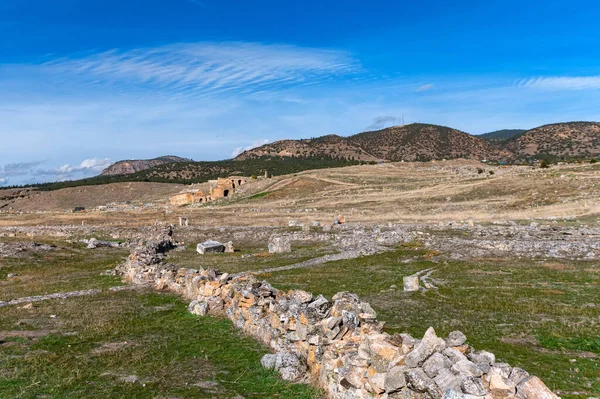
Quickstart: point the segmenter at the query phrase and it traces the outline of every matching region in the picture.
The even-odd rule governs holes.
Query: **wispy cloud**
[[[417,92],[421,92],[429,90],[433,88],[434,86],[434,84],[430,83],[429,84],[425,84],[420,86],[416,89]]]
[[[534,88],[558,90],[577,90],[600,89],[600,76],[553,76],[549,77],[538,77],[518,80],[516,84],[519,87]]]
[[[31,162],[27,162],[11,163],[4,165],[0,165],[0,186],[5,186],[15,177],[27,176],[27,175],[31,174],[34,169],[35,168],[43,163],[42,161],[33,161]]]
[[[379,116],[373,119],[373,123],[369,125],[366,129],[369,130],[374,130],[381,129],[387,127],[396,125],[401,123],[401,118],[399,118],[392,116]]]
[[[54,179],[59,181],[96,175],[104,169],[112,164],[112,161],[108,158],[91,158],[83,161],[78,165],[65,164],[55,169],[39,169],[32,172],[32,175],[39,177],[51,177]]]
[[[288,45],[268,45],[256,43],[228,42],[218,43],[198,43],[176,44],[153,48],[145,48],[122,51],[117,49],[82,57],[69,57],[51,61],[42,66],[50,72],[83,78],[92,84],[115,82],[124,85],[132,84],[147,85],[152,88],[180,93],[206,96],[224,92],[251,93],[256,91],[318,83],[336,76],[351,74],[359,69],[358,62],[347,53],[342,51],[300,47]]]
[[[270,143],[268,139],[260,139],[254,141],[250,144],[244,147],[240,146],[235,148],[234,149],[231,154],[232,157],[236,157],[245,151]]]

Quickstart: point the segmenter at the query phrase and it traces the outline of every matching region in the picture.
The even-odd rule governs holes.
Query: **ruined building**
[[[210,200],[214,200],[231,196],[235,192],[236,188],[242,185],[246,184],[246,179],[238,177],[232,177],[228,178],[219,178],[215,181],[209,181],[210,187]]]
[[[196,204],[202,204],[222,198],[227,198],[234,194],[235,189],[247,183],[246,179],[242,177],[230,177],[228,178],[220,178],[208,182],[209,187],[209,194],[207,195],[202,191],[198,189],[187,189],[184,191],[174,195],[170,199],[170,204],[173,206],[180,206]]]

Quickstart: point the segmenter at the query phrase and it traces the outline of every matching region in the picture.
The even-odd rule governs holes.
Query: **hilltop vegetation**
[[[71,187],[91,185],[98,185],[121,182],[146,182],[186,184],[199,183],[229,175],[253,176],[263,175],[267,171],[278,175],[295,173],[306,170],[340,167],[359,164],[359,161],[341,159],[325,156],[319,157],[298,157],[294,158],[280,157],[263,157],[241,161],[229,160],[206,162],[195,162],[191,161],[183,162],[166,163],[130,174],[116,175],[102,175],[86,179],[33,185],[39,190],[48,191]]]
[[[366,161],[380,160],[397,161],[425,161],[437,159],[469,158],[474,159],[491,158],[499,152],[484,140],[461,131],[443,126],[416,123],[408,125],[392,127],[376,131],[365,132],[348,137],[342,137],[334,135],[323,136],[315,139],[299,140],[285,140],[262,146],[245,152],[235,159],[242,160],[266,156],[283,156],[287,157],[308,156],[319,156],[326,155]]]
[[[169,155],[147,160],[125,160],[117,162],[108,167],[101,172],[101,175],[117,175],[130,174],[148,169],[157,166],[170,163],[193,162],[193,160]]]
[[[525,129],[504,129],[482,134],[477,136],[493,143],[500,142],[505,142],[515,138],[523,134],[528,131]]]
[[[541,159],[547,162],[583,160],[592,160],[600,157],[600,122],[570,122],[547,125],[526,131],[518,129],[497,131],[477,136],[444,126],[418,123],[362,133],[347,137],[332,135],[300,140],[282,140],[246,151],[232,160],[196,162],[188,159],[171,156],[160,157],[150,160],[130,160],[118,162],[104,170],[100,176],[73,181],[32,185],[40,190],[53,190],[62,188],[122,182],[151,182],[188,184],[205,182],[225,175],[262,175],[266,171],[278,175],[300,172],[306,170],[346,166],[379,161],[424,161],[461,158],[477,160],[485,159],[510,163],[521,163]]]

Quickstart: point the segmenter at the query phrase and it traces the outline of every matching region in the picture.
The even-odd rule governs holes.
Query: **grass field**
[[[430,325],[442,336],[456,329],[463,331],[475,348],[494,352],[498,359],[523,368],[541,377],[548,386],[565,398],[586,398],[600,395],[600,264],[591,261],[494,258],[454,261],[412,242],[378,255],[326,263],[318,266],[259,275],[280,289],[298,288],[329,296],[344,290],[355,292],[374,307],[389,332],[408,332],[419,338]],[[287,384],[258,365],[266,349],[235,331],[225,319],[194,317],[187,312],[186,303],[172,295],[129,290],[59,301],[46,301],[29,308],[14,306],[0,308],[0,398],[67,398],[90,397],[130,398],[235,398],[237,394],[247,398],[316,398],[320,394],[308,386]],[[58,249],[11,258],[0,258],[1,299],[77,289],[104,288],[122,284],[117,277],[99,275],[112,267],[129,251],[124,249],[87,250],[81,245],[61,242]],[[230,273],[289,265],[335,251],[325,244],[295,245],[292,254],[268,254],[265,247],[250,241],[234,254],[198,255],[191,244],[183,251],[171,252],[167,261],[185,267],[217,268]],[[422,293],[405,293],[402,289],[402,277],[427,268],[437,269],[432,275],[440,288]],[[6,280],[7,273],[19,273],[18,277]]]
[[[205,398],[242,398],[251,399],[274,398],[318,398],[321,393],[307,385],[284,383],[275,374],[260,367],[260,359],[267,350],[255,341],[242,335],[225,319],[192,316],[187,310],[187,303],[174,295],[147,291],[128,290],[116,292],[106,291],[94,296],[39,302],[31,306],[7,306],[0,309],[0,398]],[[3,299],[46,293],[121,285],[117,277],[99,276],[101,271],[114,267],[115,263],[123,254],[123,250],[102,249],[83,253],[78,246],[67,248],[61,243],[61,249],[40,254],[28,253],[17,258],[0,258],[0,275]],[[6,280],[7,273],[20,273],[17,278]]]
[[[429,326],[433,326],[439,334],[445,335],[454,330],[464,331],[474,348],[487,350],[496,354],[498,359],[523,368],[541,377],[548,386],[566,398],[586,398],[600,394],[600,285],[600,266],[595,262],[567,262],[532,260],[490,259],[469,262],[426,260],[427,251],[416,248],[402,247],[394,251],[357,259],[332,262],[310,268],[271,273],[261,276],[281,289],[298,288],[331,296],[339,291],[345,290],[357,293],[378,311],[378,319],[385,321],[388,332],[408,332],[420,338]],[[439,290],[430,290],[424,293],[405,293],[402,289],[402,277],[430,267],[437,269],[431,276],[439,281]]]

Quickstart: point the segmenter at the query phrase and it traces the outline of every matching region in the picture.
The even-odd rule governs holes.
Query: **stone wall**
[[[388,334],[383,331],[383,323],[376,320],[376,312],[355,294],[347,292],[338,293],[331,300],[301,290],[281,291],[249,274],[231,275],[214,270],[180,268],[163,262],[164,253],[175,246],[169,230],[135,250],[117,270],[127,280],[136,284],[150,284],[159,290],[168,290],[179,294],[192,301],[188,307],[192,313],[200,315],[212,314],[229,318],[237,327],[274,350],[275,354],[266,355],[262,360],[263,366],[277,369],[283,379],[310,382],[322,388],[330,398],[339,399],[364,398],[470,399],[481,398],[489,399],[510,398],[533,399],[551,399],[558,398],[538,378],[517,367],[495,361],[495,355],[485,351],[476,351],[466,343],[466,337],[457,330],[444,339],[437,336],[433,328],[429,328],[422,339],[416,339],[407,334]]]

